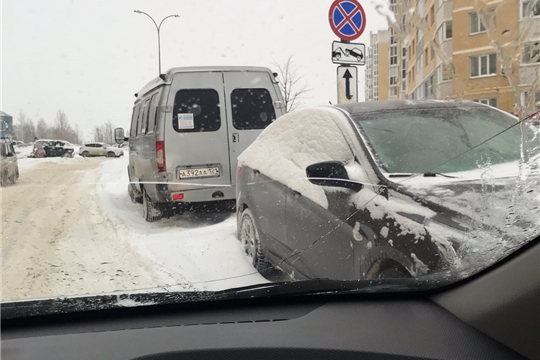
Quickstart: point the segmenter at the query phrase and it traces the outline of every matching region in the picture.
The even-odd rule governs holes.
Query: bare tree
[[[36,129],[36,134],[35,136],[41,139],[45,138],[46,139],[53,137],[52,133],[52,129],[50,125],[42,118],[41,117],[37,124]]]
[[[21,110],[19,114],[15,128],[15,134],[18,140],[28,143],[32,142],[35,136],[36,130],[35,124],[32,119],[26,116],[22,110]]]
[[[283,95],[287,112],[295,110],[300,104],[301,99],[305,98],[305,94],[311,91],[304,80],[304,76],[300,73],[294,63],[293,56],[292,54],[284,63],[280,64],[274,62],[274,66],[276,66],[277,70],[279,85]]]
[[[113,144],[114,142],[114,129],[115,127],[113,123],[109,120],[108,122],[100,126],[95,126],[92,133],[93,138],[95,142],[103,142],[109,144]]]

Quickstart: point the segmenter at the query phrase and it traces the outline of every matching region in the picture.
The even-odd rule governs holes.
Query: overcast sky
[[[243,65],[272,67],[273,61],[282,62],[292,53],[311,90],[303,105],[327,104],[336,101],[336,66],[331,61],[331,44],[336,38],[328,25],[328,11],[333,0],[67,0],[2,0],[2,81],[0,109],[16,117],[21,109],[36,121],[42,116],[51,124],[58,109],[65,110],[71,123],[78,123],[87,140],[93,127],[110,120],[117,126],[128,127],[135,93],[150,80],[158,75],[156,30],[150,19],[132,11],[137,9],[147,12],[158,21],[166,15],[178,13],[180,18],[167,19],[162,28],[162,68],[205,65]],[[356,41],[368,44],[369,32],[388,27],[384,18],[377,14],[371,0],[363,3],[368,18],[366,32]],[[360,96],[363,100],[364,77],[362,69],[359,73]]]

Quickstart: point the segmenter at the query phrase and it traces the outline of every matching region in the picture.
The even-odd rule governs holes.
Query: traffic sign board
[[[362,66],[365,65],[365,44],[359,43],[346,43],[334,41],[332,49],[332,59],[333,63],[337,64],[360,65]]]
[[[357,39],[364,32],[366,25],[366,17],[364,9],[357,0],[335,0],[330,8],[329,17],[330,25],[335,34],[341,39],[345,41],[351,41]]]
[[[356,67],[344,66],[340,66],[337,71],[338,93],[338,104],[353,103],[358,102],[358,71]]]

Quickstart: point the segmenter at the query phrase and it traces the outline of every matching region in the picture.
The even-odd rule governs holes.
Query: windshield
[[[354,119],[365,135],[368,142],[385,171],[393,173],[457,172],[477,169],[479,157],[484,156],[492,165],[521,160],[522,131],[524,138],[525,152],[529,155],[529,148],[534,145],[535,131],[525,124],[520,125],[515,117],[487,107],[457,108],[450,111],[436,106],[430,109],[399,109],[398,111],[355,115]]]
[[[65,298],[118,296],[117,307],[142,305],[122,297],[144,294],[149,303],[161,304],[166,292],[169,301],[206,301],[236,296],[272,296],[256,289],[288,289],[278,295],[353,291],[391,293],[442,289],[495,266],[540,237],[540,37],[540,1],[436,0],[258,0],[108,1],[28,0],[2,3],[2,140],[19,144],[13,154],[3,146],[0,179],[2,238],[2,303],[50,299],[50,309],[61,309]]]

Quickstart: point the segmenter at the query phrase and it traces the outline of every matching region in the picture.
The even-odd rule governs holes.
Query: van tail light
[[[240,174],[242,170],[242,168],[243,167],[239,166],[237,168],[236,176],[238,177]]]
[[[164,141],[156,141],[156,159],[158,170],[158,172],[166,172],[165,157]]]

